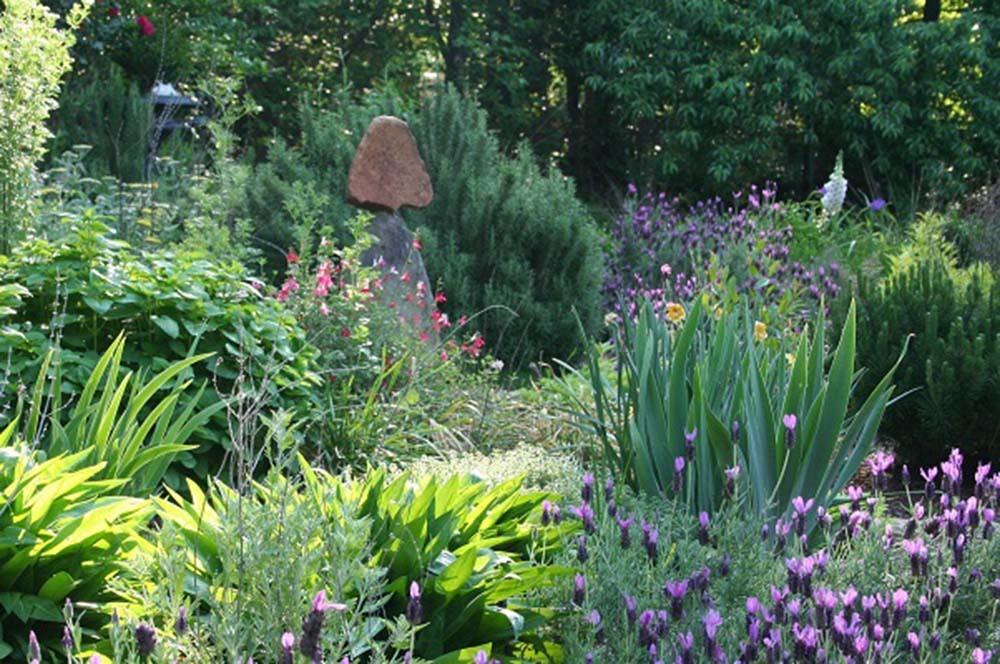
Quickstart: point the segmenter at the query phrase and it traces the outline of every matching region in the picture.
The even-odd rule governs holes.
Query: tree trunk
[[[466,20],[466,9],[464,0],[453,0],[450,4],[450,13],[446,43],[446,48],[444,54],[446,80],[459,90],[465,92],[465,64],[467,55],[465,47],[460,44]]]
[[[925,0],[923,15],[923,20],[926,22],[936,22],[939,20],[941,11],[941,0]]]

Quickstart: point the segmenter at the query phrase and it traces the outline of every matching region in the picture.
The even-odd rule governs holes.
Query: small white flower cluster
[[[842,153],[839,153],[834,170],[829,179],[824,187],[821,203],[826,214],[831,216],[837,214],[841,209],[845,199],[847,188],[847,181],[843,173]]]

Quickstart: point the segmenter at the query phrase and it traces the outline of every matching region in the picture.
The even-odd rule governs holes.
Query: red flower
[[[155,27],[148,17],[144,15],[140,15],[136,17],[136,24],[144,37],[151,37],[155,32]]]
[[[120,7],[113,5],[107,9],[107,16],[110,18],[118,18],[121,13]]]
[[[342,329],[341,333],[341,337],[345,338],[349,338],[351,337],[351,333],[350,329],[346,327]]]
[[[286,259],[289,265],[293,265],[298,263],[300,259],[299,255],[295,251],[294,249],[289,249],[286,255]]]

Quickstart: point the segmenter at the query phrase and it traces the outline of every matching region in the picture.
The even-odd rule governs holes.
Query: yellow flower
[[[674,323],[678,323],[686,318],[686,313],[683,305],[673,302],[668,302],[666,305],[666,316],[668,320]]]
[[[768,338],[768,333],[766,324],[760,321],[756,321],[754,325],[754,339],[760,343]]]
[[[714,315],[716,320],[720,320],[722,317],[724,312],[722,307],[720,306],[715,308]]]
[[[788,362],[789,366],[793,366],[796,360],[796,355],[792,353],[786,353],[785,356],[787,362]]]

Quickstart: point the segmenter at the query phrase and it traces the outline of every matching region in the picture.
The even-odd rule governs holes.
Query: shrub
[[[250,209],[260,211],[260,232],[269,243],[284,247],[295,235],[287,207],[295,182],[314,183],[316,190],[334,192],[321,208],[323,219],[348,219],[343,200],[349,166],[357,144],[374,115],[391,111],[408,118],[435,189],[435,201],[426,209],[403,212],[423,242],[425,263],[432,283],[449,295],[444,310],[453,317],[481,312],[470,324],[484,336],[496,355],[513,368],[538,359],[571,353],[578,343],[574,309],[588,331],[596,330],[600,315],[597,291],[600,275],[599,237],[589,214],[575,196],[572,185],[556,173],[543,175],[525,146],[513,160],[502,155],[496,139],[487,129],[485,113],[472,101],[449,89],[426,100],[420,111],[412,114],[390,93],[379,94],[353,105],[345,101],[326,113],[304,110],[302,148],[294,149],[279,145],[270,163],[257,170],[252,186]],[[334,229],[337,238],[344,240],[343,226]]]
[[[122,366],[131,370],[160,372],[175,362],[200,352],[217,353],[213,361],[192,367],[197,383],[208,382],[209,388],[200,393],[202,408],[211,406],[243,376],[242,393],[262,392],[269,407],[295,410],[309,399],[308,385],[316,383],[311,350],[295,320],[276,302],[265,297],[239,264],[220,264],[199,255],[167,251],[134,252],[124,243],[113,239],[104,224],[87,214],[62,238],[52,241],[38,239],[20,245],[14,255],[0,257],[0,284],[23,286],[30,294],[7,317],[7,334],[0,348],[7,356],[10,382],[31,385],[48,350],[57,347],[61,386],[66,396],[80,394],[101,354],[122,332],[128,336],[129,344],[122,356]],[[197,429],[191,441],[201,445],[195,456],[186,451],[180,460],[202,476],[215,469],[226,448],[232,443],[221,411],[217,413],[211,426]],[[193,395],[184,394],[177,406],[186,411]]]
[[[995,4],[980,2],[956,5],[925,2],[925,19],[905,0],[871,3],[754,2],[737,5],[700,1],[669,6],[621,1],[601,3],[579,16],[584,63],[578,73],[584,123],[577,159],[597,172],[630,170],[635,178],[653,182],[669,176],[677,191],[731,190],[734,185],[779,173],[785,188],[798,187],[800,195],[820,186],[839,149],[844,149],[849,180],[865,183],[871,197],[882,193],[909,214],[926,199],[946,199],[994,177],[1000,136],[995,130],[1000,107],[994,94],[999,76]]]
[[[649,304],[645,305],[636,323],[626,320],[616,344],[617,376],[604,375],[598,354],[592,350],[589,366],[593,403],[581,403],[580,419],[598,434],[604,458],[617,477],[650,496],[669,495],[683,502],[693,512],[714,511],[728,493],[738,492],[750,512],[773,519],[791,514],[793,497],[802,496],[826,508],[851,479],[867,455],[892,392],[892,366],[868,392],[855,392],[855,317],[853,305],[827,371],[824,316],[817,317],[813,335],[788,333],[782,343],[769,337],[768,327],[745,310],[727,314],[718,308],[716,321],[702,321],[702,297],[688,313],[677,303],[668,313],[672,322],[660,321]]]
[[[196,611],[230,611],[232,629],[242,626],[239,654],[272,652],[282,630],[295,625],[306,598],[318,588],[333,588],[337,599],[363,614],[362,603],[370,600],[374,619],[357,638],[370,647],[377,642],[443,662],[469,647],[512,651],[547,647],[534,632],[554,615],[551,609],[532,605],[527,599],[567,573],[567,569],[549,564],[560,534],[572,530],[572,524],[538,533],[543,502],[552,494],[520,491],[518,478],[490,488],[482,482],[457,476],[441,482],[431,478],[416,483],[404,475],[388,483],[384,472],[375,471],[359,481],[344,481],[304,465],[302,483],[273,480],[242,499],[246,515],[259,514],[253,527],[260,537],[253,552],[243,551],[238,542],[248,542],[238,495],[217,483],[207,498],[193,484],[191,502],[172,493],[170,500],[157,501],[166,528],[179,534],[188,547],[187,567],[197,580],[193,587],[176,583],[173,610],[182,602],[193,602]],[[401,623],[405,616],[422,626],[411,643],[386,643],[385,628]],[[245,586],[247,594],[243,607],[215,608],[211,597],[239,597]],[[289,510],[298,515],[278,528],[266,528]],[[348,549],[323,543],[347,536]],[[413,613],[414,586],[419,590],[420,616]],[[222,634],[211,637],[217,648],[229,648]],[[146,580],[158,585],[167,572],[162,569]],[[178,546],[169,536],[161,545],[166,552]],[[358,582],[367,577],[381,580],[378,586]],[[251,624],[266,626],[261,630],[245,630]],[[364,526],[351,526],[352,518]]]
[[[576,316],[588,333],[595,331],[600,319],[599,287],[601,264],[599,238],[589,213],[576,198],[572,184],[556,172],[543,176],[525,144],[514,159],[502,157],[495,137],[488,131],[486,114],[473,101],[448,88],[425,103],[413,127],[435,189],[435,202],[409,216],[424,243],[429,278],[440,283],[450,299],[445,310],[453,314],[485,311],[475,322],[497,356],[515,368],[536,360],[570,356],[579,343]]]
[[[7,253],[18,236],[22,225],[27,218],[36,164],[44,154],[45,143],[51,134],[44,124],[54,108],[61,78],[71,66],[69,50],[74,41],[73,32],[85,18],[89,4],[75,4],[67,16],[67,29],[56,28],[57,16],[36,0],[8,0],[0,14],[0,115],[5,119],[0,128],[0,253]]]
[[[577,614],[559,625],[565,639],[566,661],[582,661],[589,652],[594,660],[641,664],[654,660],[688,662],[813,661],[918,661],[929,662],[988,661],[970,657],[975,648],[996,651],[1000,637],[996,629],[1000,598],[996,514],[1000,477],[986,466],[976,468],[973,492],[962,492],[963,456],[955,449],[947,461],[926,471],[940,473],[938,482],[907,482],[900,502],[882,490],[892,459],[877,460],[882,473],[871,493],[852,485],[836,523],[827,512],[813,536],[799,538],[797,524],[818,508],[810,503],[790,522],[770,531],[763,520],[732,501],[709,519],[695,519],[679,502],[634,498],[622,487],[610,486],[611,503],[589,477],[593,519],[591,532],[563,551],[567,562],[574,553],[580,574],[576,593],[567,582],[561,590],[562,602],[571,602]]]
[[[952,444],[961,443],[971,454],[984,459],[996,459],[1000,449],[1000,286],[985,267],[956,272],[937,258],[919,258],[882,280],[866,279],[859,284],[859,324],[870,332],[859,337],[858,358],[876,374],[886,369],[892,356],[910,340],[910,350],[897,372],[897,386],[907,395],[892,407],[882,429],[901,443],[900,453],[915,463],[924,463]],[[863,376],[858,388],[867,390],[873,382],[871,376]]]
[[[147,500],[116,495],[129,478],[108,479],[108,462],[90,463],[93,448],[44,460],[28,451],[15,440],[16,421],[11,423],[0,434],[0,494],[4,503],[0,513],[0,532],[4,533],[0,553],[0,657],[28,661],[27,648],[29,629],[33,629],[47,650],[62,654],[59,645],[64,619],[64,604],[92,606],[110,599],[109,582],[118,572],[121,560],[137,545],[136,534],[152,512]],[[89,611],[81,618],[88,632],[101,624],[100,615]]]
[[[189,485],[190,501],[173,494],[170,499],[157,501],[164,526],[151,534],[151,545],[131,563],[129,571],[114,584],[123,599],[117,606],[127,627],[110,633],[114,662],[145,661],[137,656],[132,630],[141,622],[156,628],[158,642],[153,661],[187,661],[205,663],[242,660],[277,661],[285,632],[294,634],[293,652],[298,654],[303,642],[303,628],[318,592],[326,592],[327,600],[346,604],[342,611],[329,611],[318,642],[328,662],[346,657],[376,662],[393,661],[392,646],[411,642],[411,629],[404,619],[388,620],[381,615],[386,569],[369,563],[373,551],[367,539],[372,520],[361,515],[358,501],[342,495],[338,484],[307,485],[273,471],[244,497],[219,482],[212,483],[207,496],[193,483]],[[184,614],[187,629],[177,629],[177,617]]]
[[[57,156],[83,143],[92,147],[87,156],[88,170],[96,176],[111,175],[124,182],[140,182],[146,180],[146,168],[154,111],[151,101],[136,85],[125,80],[120,69],[114,68],[88,81],[75,81],[64,89],[61,99],[62,109],[58,116],[59,124],[55,137],[49,148],[49,154]]]

